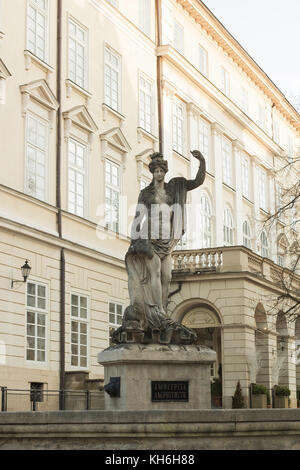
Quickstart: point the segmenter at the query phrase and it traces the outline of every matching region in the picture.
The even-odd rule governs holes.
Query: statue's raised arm
[[[204,157],[200,151],[198,150],[194,150],[190,152],[195,158],[199,160],[199,167],[198,171],[194,180],[188,180],[187,183],[187,190],[189,191],[194,189],[202,185],[205,179],[206,171],[206,162]]]

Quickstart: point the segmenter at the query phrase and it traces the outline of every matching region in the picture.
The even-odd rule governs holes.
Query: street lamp
[[[26,282],[31,270],[31,266],[29,264],[27,259],[22,267],[21,265],[21,270],[22,276],[24,280],[22,281],[16,280],[12,280],[11,284],[11,288],[13,288],[14,283],[18,282]]]

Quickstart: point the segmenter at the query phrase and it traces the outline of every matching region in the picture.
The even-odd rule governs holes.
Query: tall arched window
[[[261,246],[261,256],[263,257],[267,257],[269,256],[268,243],[267,237],[265,232],[264,230],[261,234],[260,238]]]
[[[211,207],[210,202],[207,196],[203,194],[200,199],[200,211],[201,209],[200,218],[200,237],[201,235],[200,244],[201,248],[207,248],[211,247],[212,243],[212,228],[211,211]]]
[[[247,220],[245,220],[243,224],[243,245],[250,249],[251,249],[251,237],[250,226]]]
[[[230,211],[227,207],[224,209],[223,218],[223,239],[224,245],[233,245],[233,221],[232,216]]]

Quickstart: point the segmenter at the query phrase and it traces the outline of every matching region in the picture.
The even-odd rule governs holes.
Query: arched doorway
[[[187,327],[193,329],[197,335],[197,344],[206,346],[216,351],[217,357],[216,363],[212,364],[210,374],[212,383],[215,385],[217,400],[214,400],[214,396],[212,396],[212,406],[222,406],[222,358],[221,335],[221,322],[219,316],[215,310],[210,306],[204,304],[202,305],[195,306],[186,312],[182,319],[181,323]]]

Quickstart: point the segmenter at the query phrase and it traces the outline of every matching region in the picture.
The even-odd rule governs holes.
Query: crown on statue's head
[[[150,154],[151,161],[149,165],[149,169],[151,173],[155,173],[154,172],[156,168],[162,168],[166,174],[168,170],[168,164],[167,160],[164,159],[162,154],[160,152],[156,152],[151,155]]]

